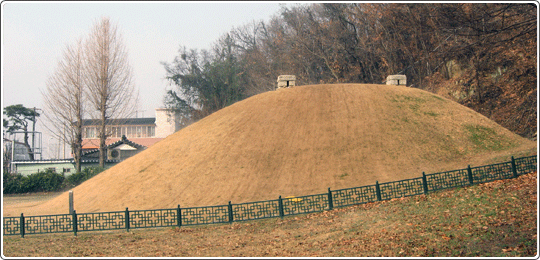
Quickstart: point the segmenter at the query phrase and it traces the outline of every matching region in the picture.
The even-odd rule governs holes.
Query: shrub
[[[48,170],[37,174],[36,173],[38,186],[36,191],[57,191],[63,188],[64,185],[63,185],[65,178],[63,175],[50,170]]]
[[[23,176],[20,174],[3,173],[3,181],[4,185],[3,190],[3,194],[24,193],[30,192],[51,191],[60,191],[67,187],[72,187],[76,186],[98,174],[105,170],[101,167],[88,167],[79,172],[66,177],[49,169],[45,171],[32,174],[27,176]]]
[[[65,177],[62,175],[53,171],[54,170],[47,169],[46,171],[40,172],[27,176],[26,179],[23,176],[21,187],[26,190],[25,192],[54,191],[57,191],[63,188],[63,184]]]
[[[50,169],[47,169],[46,171],[35,173],[27,176],[23,176],[19,174],[8,174],[8,176],[4,176],[4,187],[3,194],[18,193],[36,192],[45,191],[57,191],[61,190],[64,186],[64,181],[65,179],[63,175],[57,173]]]
[[[19,174],[15,174],[5,173],[3,175],[3,194],[21,193],[21,188],[20,186],[23,176]]]
[[[75,173],[71,175],[66,178],[66,185],[75,186],[76,186],[87,180],[100,173],[105,170],[101,167],[86,167],[88,168],[84,168],[81,172]]]

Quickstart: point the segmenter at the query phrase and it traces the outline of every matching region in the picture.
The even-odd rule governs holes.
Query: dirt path
[[[35,202],[40,202],[48,200],[56,197],[63,193],[64,192],[40,192],[38,193],[16,194],[4,194],[2,197],[4,205],[11,205],[24,203]]]
[[[39,193],[15,194],[3,194],[2,196],[3,208],[2,212],[4,213],[7,211],[17,211],[17,209],[25,209],[29,207],[35,206],[52,199],[58,196],[64,192],[37,192]],[[25,215],[32,215],[31,212],[24,211]]]

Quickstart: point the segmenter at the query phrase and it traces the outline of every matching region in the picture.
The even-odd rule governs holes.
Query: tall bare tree
[[[84,68],[85,64],[85,59],[82,39],[78,40],[74,46],[67,46],[54,74],[50,76],[47,82],[46,89],[42,94],[44,102],[45,117],[49,120],[45,125],[48,130],[58,139],[70,144],[75,162],[75,168],[77,172],[81,171],[83,117],[87,106],[86,97],[84,94],[85,84],[85,72]]]
[[[118,118],[126,118],[132,116],[136,108],[138,94],[135,90],[132,80],[132,70],[128,60],[128,54],[122,41],[122,37],[118,31],[117,26],[112,24],[109,18],[103,17],[92,29],[85,47],[85,54],[87,55],[86,72],[87,91],[90,104],[96,112],[91,114],[100,124],[97,131],[98,136],[100,140],[99,151],[99,156],[100,166],[104,167],[105,160],[106,156],[105,152],[106,142],[108,135],[106,124]]]

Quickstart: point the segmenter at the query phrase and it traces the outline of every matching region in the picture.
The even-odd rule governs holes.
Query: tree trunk
[[[99,166],[103,168],[105,167],[106,153],[106,140],[107,136],[105,131],[106,127],[106,120],[105,113],[102,113],[102,119],[100,129],[99,137],[100,141],[99,150]]]
[[[24,131],[24,143],[25,147],[28,149],[28,153],[31,161],[32,160],[33,162],[34,158],[33,147],[32,147],[29,145],[27,129],[25,126]]]
[[[75,165],[75,169],[77,173],[81,172],[82,148],[82,135],[80,131],[79,132],[75,134],[75,137],[73,142],[72,143],[72,149],[74,160]]]

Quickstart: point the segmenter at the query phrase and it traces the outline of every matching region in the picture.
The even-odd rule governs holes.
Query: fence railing
[[[330,190],[326,193],[303,196],[280,198],[273,200],[244,203],[202,207],[181,208],[179,204],[177,208],[167,209],[143,210],[130,210],[111,212],[87,213],[79,213],[35,216],[3,217],[3,235],[19,235],[55,233],[72,232],[77,236],[77,232],[145,228],[213,224],[271,218],[331,210],[335,207],[342,207],[423,194],[430,192],[446,189],[466,186],[498,180],[514,178],[537,169],[537,155],[529,157],[513,158],[507,162],[463,169],[429,174],[422,173],[421,177],[372,185],[336,190]]]

